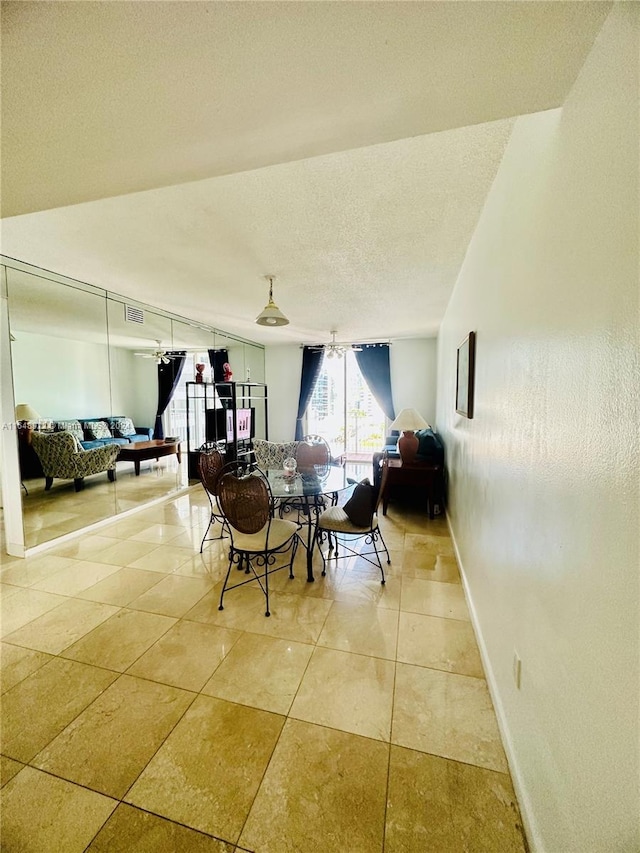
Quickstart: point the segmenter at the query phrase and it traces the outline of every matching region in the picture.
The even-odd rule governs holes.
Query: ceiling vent
[[[125,321],[127,322],[139,324],[144,324],[144,313],[143,309],[126,304],[125,307]]]

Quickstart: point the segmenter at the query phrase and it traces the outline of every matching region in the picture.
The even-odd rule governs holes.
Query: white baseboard
[[[490,695],[495,709],[497,721],[522,819],[527,842],[531,853],[544,853],[544,848],[524,778],[515,753],[507,718],[479,622],[477,613],[452,526],[450,517],[447,512],[447,522],[460,572],[464,591],[485,674]]]

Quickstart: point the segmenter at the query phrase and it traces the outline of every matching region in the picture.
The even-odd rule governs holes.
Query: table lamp
[[[31,444],[31,433],[34,425],[41,420],[41,416],[28,404],[21,403],[16,406],[15,413],[19,439]]]
[[[16,406],[15,413],[16,421],[23,426],[25,426],[27,422],[32,423],[41,421],[41,416],[28,404],[21,403]]]
[[[389,429],[403,431],[398,440],[397,445],[403,464],[410,464],[414,462],[419,446],[419,441],[415,434],[414,430],[427,428],[430,426],[414,408],[406,408],[402,410],[391,424]]]

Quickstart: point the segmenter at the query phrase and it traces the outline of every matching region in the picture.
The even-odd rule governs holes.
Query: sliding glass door
[[[370,461],[372,453],[381,449],[384,443],[385,429],[385,415],[371,393],[362,375],[353,352],[349,348],[343,357],[329,358],[325,355],[318,380],[306,414],[307,433],[323,435],[330,443],[333,455],[345,453],[349,462]]]

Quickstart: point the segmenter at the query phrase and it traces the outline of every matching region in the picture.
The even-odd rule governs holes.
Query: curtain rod
[[[326,347],[339,346],[346,347],[359,346],[392,345],[392,341],[373,341],[370,340],[366,341],[357,341],[343,342],[337,341],[333,342],[317,343],[300,344],[298,348],[311,347]]]

